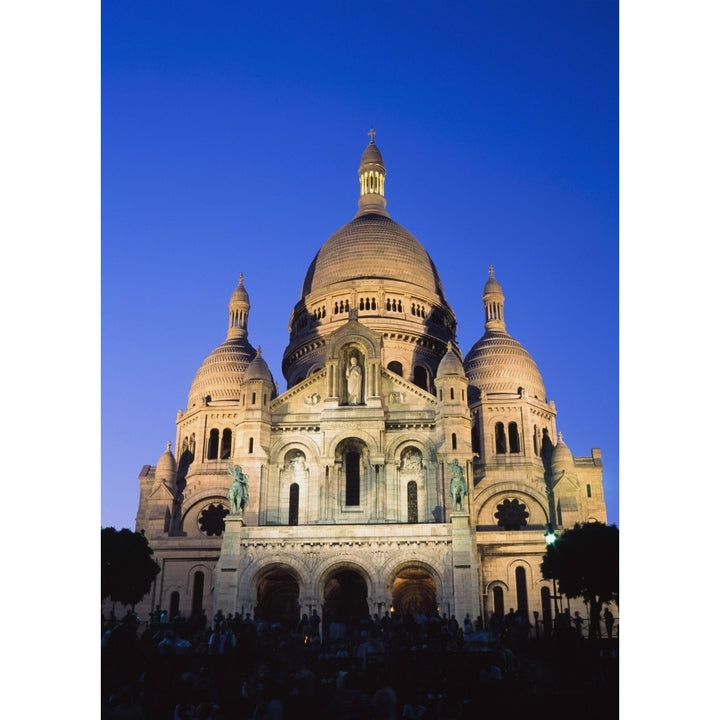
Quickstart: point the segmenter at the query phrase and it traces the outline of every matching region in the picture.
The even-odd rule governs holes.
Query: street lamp
[[[553,529],[552,523],[548,523],[544,535],[546,546],[549,547],[553,545],[558,538]],[[553,596],[556,622],[557,622],[558,612],[558,605],[557,600],[558,598],[556,586],[556,580],[553,576]]]

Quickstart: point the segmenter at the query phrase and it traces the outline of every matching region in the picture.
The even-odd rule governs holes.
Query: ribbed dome
[[[485,334],[470,350],[464,359],[464,367],[471,388],[476,388],[475,392],[469,391],[469,397],[473,402],[478,389],[488,394],[499,393],[517,394],[520,388],[524,388],[529,398],[536,398],[546,403],[546,395],[542,377],[533,359],[523,346],[507,333],[504,317],[504,296],[501,287],[494,274],[494,269],[492,264],[489,268],[489,277],[484,287],[483,302],[485,313]]]
[[[256,356],[248,366],[244,375],[244,381],[255,380],[260,380],[269,382],[274,385],[274,380],[268,365],[261,355],[261,349],[258,348]]]
[[[221,400],[240,399],[240,386],[247,367],[256,355],[256,351],[246,338],[242,337],[231,340],[227,340],[218,347],[206,358],[196,374],[191,386],[188,401],[188,410],[194,406],[202,406],[204,399],[209,396],[211,400]]]
[[[445,376],[458,376],[465,377],[465,373],[461,359],[458,356],[449,346],[445,355],[442,359],[438,367],[437,374],[438,378]]]
[[[324,291],[336,284],[347,284],[364,278],[383,279],[405,282],[417,286],[427,294],[436,294],[443,300],[443,288],[436,269],[427,252],[413,235],[387,216],[375,213],[367,213],[356,217],[337,231],[324,243],[307,272],[303,286],[303,296],[317,291]]]
[[[471,349],[465,357],[464,366],[469,383],[488,393],[517,393],[520,387],[525,389],[529,397],[535,397],[546,403],[546,394],[542,377],[533,359],[521,344],[506,333],[488,330],[484,335]]]

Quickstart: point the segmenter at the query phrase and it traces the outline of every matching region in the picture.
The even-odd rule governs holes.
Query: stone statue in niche
[[[306,468],[305,457],[301,452],[297,452],[287,460],[285,470],[290,473],[291,481],[300,484],[305,479],[306,473]]]
[[[363,371],[358,363],[358,359],[356,355],[352,355],[346,370],[347,400],[349,405],[357,405],[362,404],[363,400],[362,393]]]

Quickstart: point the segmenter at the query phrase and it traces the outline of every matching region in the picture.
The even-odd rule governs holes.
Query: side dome
[[[256,356],[247,367],[243,379],[244,381],[257,380],[265,381],[274,384],[274,380],[268,365],[261,355],[261,348],[258,347]]]
[[[174,456],[171,450],[171,443],[168,441],[166,450],[164,452],[160,457],[156,465],[155,478],[161,480],[166,480],[171,483],[174,483],[177,475],[177,464]]]
[[[465,377],[465,371],[461,360],[453,350],[449,342],[447,351],[440,363],[437,370],[437,376],[438,378],[446,376],[456,376]]]
[[[486,321],[484,335],[468,352],[463,363],[470,386],[474,388],[474,393],[469,393],[471,401],[477,400],[480,391],[491,394],[500,393],[517,394],[522,387],[530,398],[536,398],[542,402],[547,402],[543,379],[536,364],[526,349],[506,332],[504,316],[504,297],[491,265],[490,277],[485,286],[483,297]]]
[[[247,329],[250,305],[248,294],[244,287],[244,277],[241,273],[237,286],[231,295],[228,305],[229,315],[228,328],[225,341],[208,355],[198,370],[192,382],[188,398],[188,410],[203,406],[208,398],[213,401],[240,400],[240,385],[247,368],[256,355],[256,349],[247,341]]]
[[[574,459],[572,453],[566,444],[563,439],[562,433],[558,433],[558,440],[553,450],[551,464],[551,468],[555,476],[563,470],[570,470],[574,468]]]

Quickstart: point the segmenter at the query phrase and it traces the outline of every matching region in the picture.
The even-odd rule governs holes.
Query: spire
[[[385,177],[386,173],[382,156],[374,140],[376,132],[372,127],[368,133],[370,141],[362,155],[358,172],[360,188],[360,193],[357,216],[368,213],[376,213],[388,216],[386,209],[385,188]]]
[[[500,285],[495,278],[494,270],[494,266],[490,265],[488,270],[489,274],[489,278],[485,285],[482,298],[485,311],[485,327],[486,331],[496,331],[506,333],[506,328],[504,318],[504,296]]]
[[[244,287],[244,276],[242,272],[239,277],[238,285],[232,294],[228,305],[229,313],[229,323],[227,336],[227,340],[247,337],[247,327],[250,304],[248,294]]]

